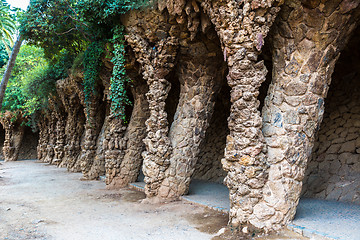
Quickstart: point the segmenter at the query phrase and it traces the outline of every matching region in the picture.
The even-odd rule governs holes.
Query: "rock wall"
[[[219,183],[223,183],[223,181],[227,173],[223,170],[222,166],[221,161],[224,155],[224,151],[226,143],[226,136],[230,133],[227,124],[227,119],[230,113],[230,91],[228,86],[225,83],[216,100],[214,111],[210,124],[206,133],[205,139],[203,143],[200,147],[199,155],[197,163],[192,178],[201,180],[205,180]]]
[[[333,80],[326,100],[324,118],[319,131],[313,151],[312,157],[307,168],[306,176],[304,180],[303,193],[304,197],[310,197],[356,203],[360,205],[360,109],[359,105],[360,99],[360,58],[359,49],[360,32],[358,28],[356,34],[342,54],[336,66],[333,76]]]

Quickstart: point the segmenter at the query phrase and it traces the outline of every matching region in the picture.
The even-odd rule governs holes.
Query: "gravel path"
[[[153,205],[142,204],[138,202],[144,198],[144,194],[133,190],[126,189],[119,191],[113,191],[105,190],[105,184],[100,181],[79,181],[81,174],[70,173],[65,170],[32,161],[19,161],[17,162],[3,163],[0,167],[0,239],[88,239],[117,239],[121,240],[138,239],[210,239],[222,227],[226,224],[227,216],[216,213],[211,214],[203,208],[181,202]],[[195,220],[201,216],[206,220],[206,215],[213,220],[210,228],[214,228],[210,232],[205,223],[200,223]]]
[[[148,204],[140,203],[145,197],[144,193],[129,189],[124,189],[117,191],[106,190],[104,182],[100,181],[79,181],[82,175],[78,173],[70,173],[63,169],[29,160],[5,163],[0,162],[0,240],[44,239],[85,240],[99,239],[104,240],[129,240],[133,239],[150,240],[187,240],[218,239],[253,239],[249,237],[239,237],[228,230],[219,237],[217,233],[222,231],[227,224],[228,218],[227,214],[211,210],[182,201],[159,204]],[[304,239],[290,232],[285,232],[280,236],[261,238],[262,239]]]

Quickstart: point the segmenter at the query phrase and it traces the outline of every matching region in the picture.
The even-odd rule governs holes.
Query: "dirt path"
[[[19,162],[3,163],[0,167],[0,239],[72,239],[76,240],[107,239],[121,240],[140,239],[193,240],[210,239],[222,228],[227,225],[227,216],[223,214],[182,202],[176,202],[155,205],[141,204],[140,201],[145,197],[143,193],[128,189],[117,191],[105,190],[105,184],[100,181],[79,181],[81,174],[70,173],[65,170],[32,161],[17,161]],[[226,237],[227,240],[233,237]]]

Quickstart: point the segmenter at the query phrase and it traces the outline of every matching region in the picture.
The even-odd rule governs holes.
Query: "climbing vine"
[[[96,95],[96,82],[99,76],[99,72],[101,65],[101,58],[102,54],[104,51],[102,42],[92,42],[89,46],[85,52],[83,61],[84,69],[84,79],[83,83],[84,87],[85,103],[87,108],[88,108],[91,101]]]
[[[125,122],[125,105],[130,105],[131,102],[127,95],[126,86],[130,81],[126,74],[125,63],[125,53],[124,26],[116,26],[113,31],[114,31],[112,42],[114,44],[113,48],[114,48],[113,52],[114,56],[113,55],[112,61],[114,64],[111,81],[110,90],[111,108],[112,113],[117,117],[121,117]]]
[[[112,42],[112,61],[114,65],[110,87],[111,111],[117,117],[125,119],[125,106],[131,104],[126,92],[126,88],[131,80],[126,76],[125,63],[125,49],[124,30],[120,23],[120,16],[133,9],[149,7],[155,2],[151,0],[53,0],[31,0],[29,8],[19,19],[20,27],[19,31],[29,45],[34,45],[42,49],[42,55],[46,63],[42,64],[30,71],[25,71],[26,75],[23,79],[21,92],[17,82],[10,83],[8,97],[4,100],[5,110],[12,111],[20,111],[25,116],[34,117],[47,110],[47,101],[51,96],[56,95],[56,81],[68,77],[69,70],[72,65],[72,73],[82,65],[84,73],[83,88],[84,86],[85,105],[88,111],[90,103],[98,94],[96,90],[104,47],[106,41]]]

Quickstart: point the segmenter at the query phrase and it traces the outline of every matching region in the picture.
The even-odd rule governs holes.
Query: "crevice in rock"
[[[166,103],[165,108],[166,114],[167,112],[167,117],[169,125],[170,126],[172,125],[176,111],[180,98],[180,83],[177,75],[175,70],[173,70],[168,76],[167,78],[171,85],[171,89],[170,90],[167,98],[165,102]]]

